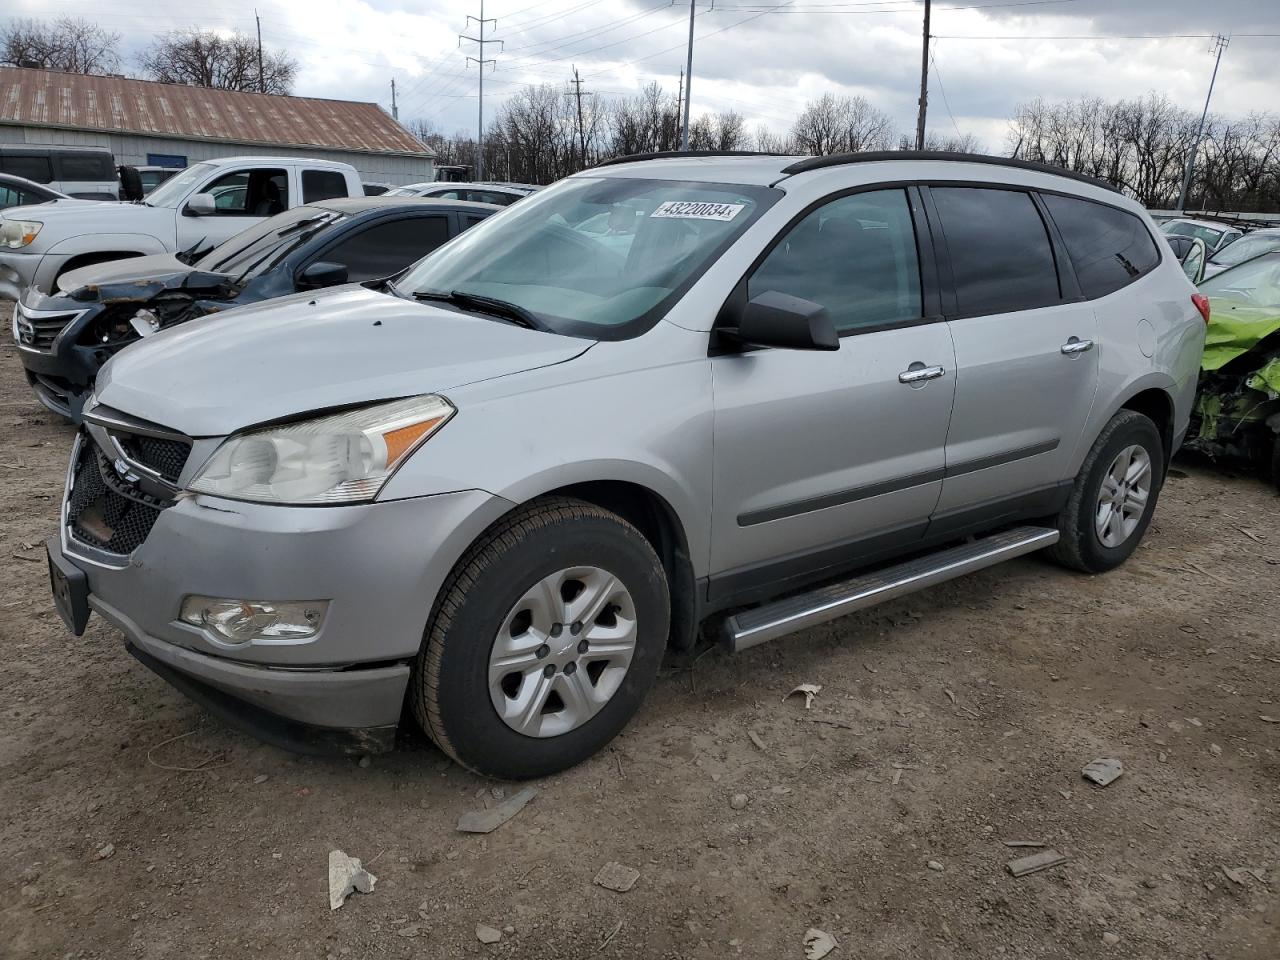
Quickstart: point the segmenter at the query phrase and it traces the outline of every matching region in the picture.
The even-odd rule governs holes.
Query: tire
[[[1131,555],[1141,541],[1151,521],[1165,473],[1165,454],[1160,432],[1149,418],[1135,411],[1121,410],[1106,425],[1089,451],[1075,480],[1067,503],[1055,520],[1061,539],[1046,551],[1049,557],[1065,567],[1089,573],[1103,573],[1120,565]],[[1114,506],[1109,514],[1103,502],[1103,487],[1122,453],[1138,449],[1145,455],[1149,474],[1145,503],[1140,512],[1132,509],[1133,499],[1123,498],[1125,511],[1117,515]],[[1141,468],[1141,457],[1136,454],[1129,466],[1131,476]],[[1104,533],[1098,529],[1105,516],[1113,522]]]
[[[543,498],[519,508],[486,531],[455,566],[436,601],[410,681],[410,697],[415,717],[429,737],[456,762],[483,775],[507,780],[546,776],[580,763],[611,741],[635,714],[657,675],[668,637],[671,608],[665,572],[651,545],[629,522],[594,505],[567,498]],[[581,614],[583,621],[562,623]]]

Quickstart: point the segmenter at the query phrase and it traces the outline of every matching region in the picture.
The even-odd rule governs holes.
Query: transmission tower
[[[484,0],[480,0],[480,17],[467,16],[466,28],[474,21],[478,24],[478,36],[471,36],[467,34],[459,34],[459,47],[464,40],[477,44],[477,56],[473,57],[469,55],[465,58],[467,63],[475,62],[478,67],[478,112],[476,180],[483,180],[484,172],[484,129],[483,125],[484,107],[484,88],[483,79],[486,65],[496,67],[496,59],[485,57],[486,44],[499,44],[501,50],[504,44],[503,40],[485,39],[486,24],[492,24],[496,30],[496,19],[484,17]]]

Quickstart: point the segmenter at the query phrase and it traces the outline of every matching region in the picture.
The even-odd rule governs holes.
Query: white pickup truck
[[[316,159],[269,157],[233,157],[200,162],[171,177],[139,203],[107,203],[69,199],[7,209],[0,216],[0,299],[18,300],[27,286],[53,293],[59,275],[88,264],[142,255],[181,251],[215,245],[267,217],[298,205],[336,197],[365,195],[359,176],[350,164]]]

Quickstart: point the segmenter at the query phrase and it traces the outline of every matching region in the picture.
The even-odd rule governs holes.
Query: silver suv
[[[932,154],[864,154],[839,157],[675,156],[608,165],[570,178],[495,215],[384,285],[350,286],[269,301],[158,334],[118,354],[102,372],[71,459],[61,531],[49,544],[55,602],[78,633],[92,609],[121,629],[134,656],[225,718],[297,749],[390,747],[405,704],[434,741],[461,764],[498,778],[539,776],[579,762],[610,741],[639,708],[668,645],[687,650],[715,614],[733,651],[1033,550],[1095,574],[1125,561],[1142,538],[1191,409],[1208,311],[1140,206],[1098,183],[1023,162]]]

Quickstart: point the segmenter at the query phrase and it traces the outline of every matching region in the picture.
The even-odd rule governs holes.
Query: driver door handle
[[[1094,346],[1094,341],[1090,339],[1081,340],[1075,337],[1071,337],[1068,342],[1061,346],[1061,353],[1069,356],[1083,353],[1091,350]]]
[[[923,383],[944,376],[946,370],[941,366],[925,366],[921,364],[912,364],[911,368],[899,374],[898,379],[900,383],[910,385]]]

